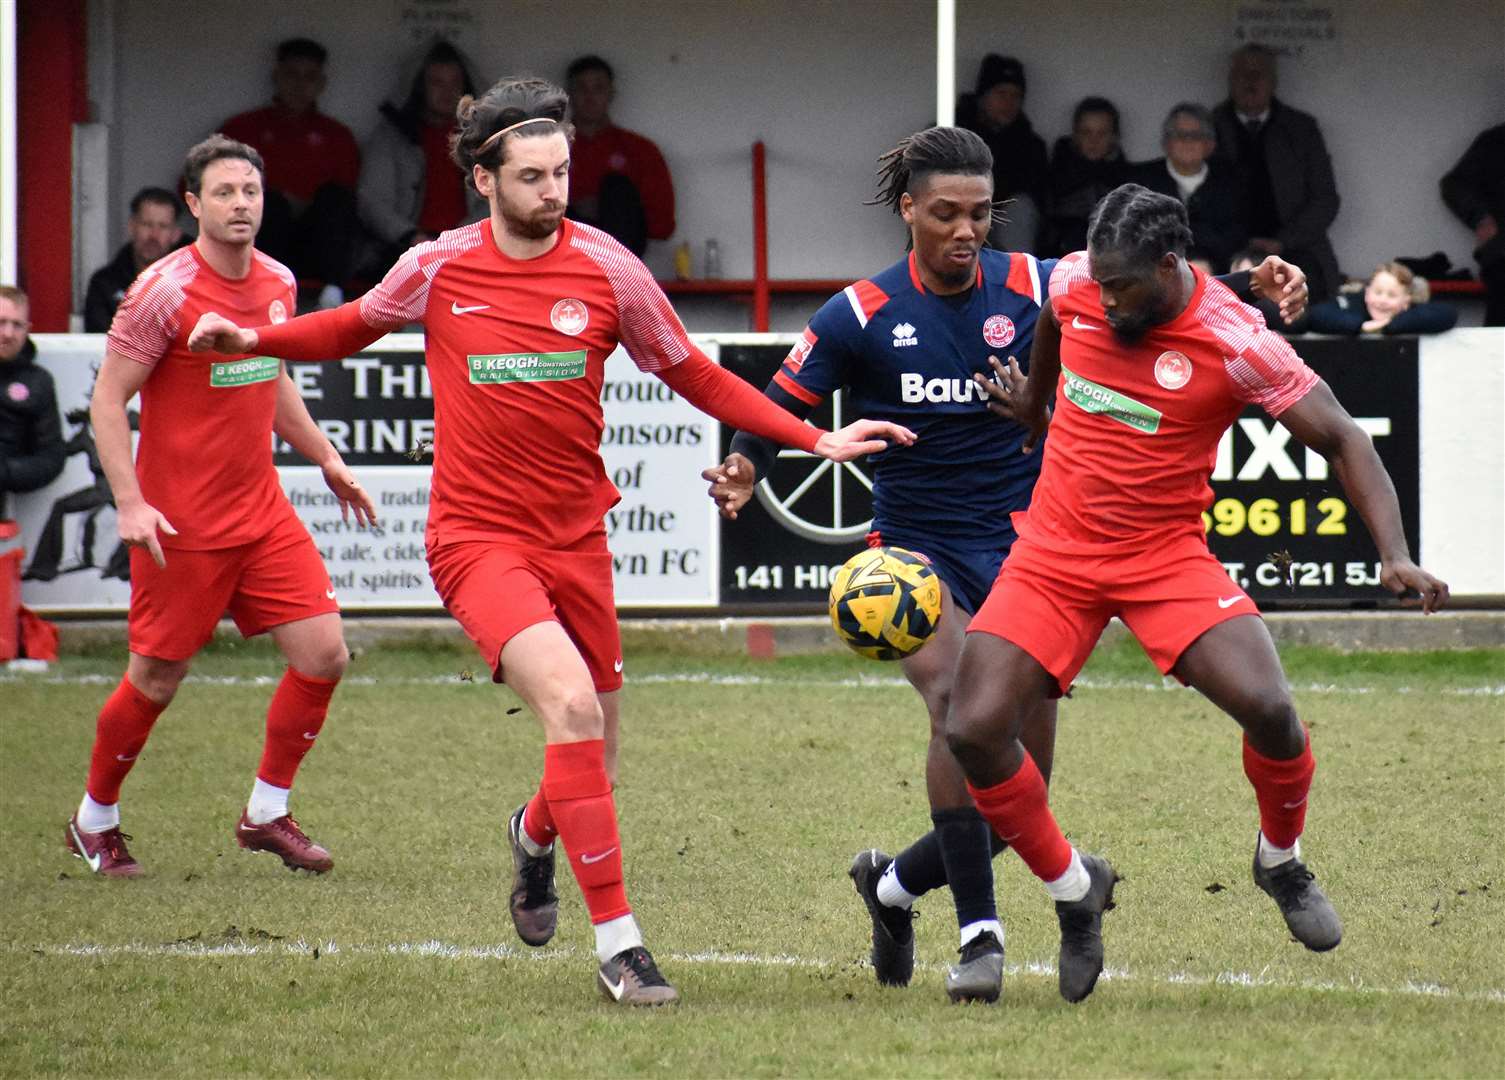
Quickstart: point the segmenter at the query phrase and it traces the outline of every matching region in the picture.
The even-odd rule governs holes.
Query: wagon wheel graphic
[[[872,481],[857,461],[838,464],[805,451],[785,449],[778,454],[779,459],[798,459],[800,466],[774,470],[774,475],[759,482],[755,490],[759,502],[772,517],[793,533],[809,540],[830,544],[839,544],[861,539],[872,529],[871,503]],[[843,426],[844,391],[838,391],[831,399],[831,431]],[[818,484],[823,486],[817,494],[811,494]],[[806,504],[796,509],[803,499]]]

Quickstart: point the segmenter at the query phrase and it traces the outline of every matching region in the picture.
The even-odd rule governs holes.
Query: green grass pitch
[[[1193,693],[1164,686],[1132,644],[1100,651],[1062,715],[1052,803],[1073,842],[1111,857],[1125,879],[1104,925],[1109,974],[1079,1007],[1058,998],[1052,969],[1058,938],[1049,898],[1011,853],[995,863],[1010,969],[997,1007],[948,1005],[940,981],[957,942],[948,893],[920,901],[918,973],[907,990],[878,988],[866,963],[866,918],[844,872],[855,850],[877,845],[893,852],[928,826],[922,777],[924,712],[894,667],[833,655],[764,662],[643,650],[629,642],[620,805],[630,895],[655,956],[685,997],[675,1009],[627,1013],[596,996],[589,926],[577,891],[563,870],[560,934],[549,948],[531,951],[516,940],[505,907],[511,872],[502,823],[539,777],[542,737],[506,690],[458,677],[475,659],[442,647],[377,649],[358,658],[294,794],[294,813],[337,859],[333,874],[312,879],[236,849],[231,833],[258,759],[262,718],[280,664],[263,645],[215,646],[162,720],[125,789],[124,826],[147,873],[135,882],[95,879],[62,849],[63,825],[79,798],[95,716],[124,660],[109,648],[65,661],[51,676],[0,680],[0,1076],[356,1076],[1488,1076],[1505,1068],[1505,706],[1505,653],[1353,654],[1289,648],[1283,654],[1319,761],[1304,852],[1346,921],[1343,945],[1318,957],[1289,939],[1274,906],[1249,880],[1256,819],[1234,725]]]

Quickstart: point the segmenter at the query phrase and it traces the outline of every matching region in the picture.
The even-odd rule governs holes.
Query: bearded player
[[[131,548],[130,655],[125,675],[99,714],[85,795],[66,832],[67,847],[99,875],[126,877],[141,873],[120,828],[119,793],[156,720],[173,699],[193,657],[227,610],[245,636],[268,632],[289,663],[268,710],[264,749],[248,805],[234,831],[239,847],[276,854],[291,868],[323,873],[334,865],[328,850],[310,840],[289,812],[288,800],[295,773],[321,730],[334,691],[348,661],[335,594],[316,547],[282,491],[270,450],[273,431],[321,468],[328,486],[359,522],[375,521],[374,506],[310,416],[280,361],[248,354],[212,364],[187,350],[188,329],[210,308],[249,322],[285,319],[295,304],[295,282],[288,269],[253,248],[263,206],[263,164],[256,150],[216,134],[190,150],[185,164],[186,202],[199,223],[198,240],[150,265],[133,284],[114,317],[91,402],[91,418],[99,457],[114,496],[121,540]],[[126,404],[140,392],[140,447],[134,463]]]
[[[626,896],[614,799],[622,664],[603,514],[620,499],[600,460],[604,361],[620,343],[640,366],[716,418],[840,462],[914,437],[898,425],[861,421],[833,435],[801,423],[698,352],[643,264],[606,233],[566,220],[571,135],[564,91],[540,79],[507,79],[460,107],[451,154],[490,205],[490,217],[409,250],[376,289],[357,302],[275,326],[243,331],[224,319],[206,315],[193,335],[196,346],[309,360],[344,357],[411,321],[424,323],[435,408],[434,473],[426,541],[430,570],[438,593],[492,668],[540,718],[546,739],[540,789],[507,825],[516,867],[511,907],[517,932],[528,945],[543,945],[556,931],[553,841],[562,840],[594,925],[600,989],[613,1000],[636,1005],[662,1004],[678,997],[645,948]]]
[[[905,259],[833,296],[815,315],[764,393],[797,415],[805,415],[834,391],[845,387],[854,410],[911,425],[922,437],[911,447],[893,447],[872,458],[874,514],[870,545],[891,544],[923,554],[942,582],[942,615],[934,638],[901,666],[927,707],[931,734],[925,772],[933,829],[892,858],[876,848],[859,853],[848,870],[871,920],[872,962],[878,982],[905,986],[914,972],[913,904],[925,892],[950,885],[960,933],[959,960],[944,976],[951,1001],[994,1001],[1001,991],[1005,932],[998,916],[990,859],[1004,848],[973,805],[960,769],[945,743],[944,728],[966,621],[981,606],[1015,537],[1009,514],[1027,507],[1039,470],[1040,456],[1019,453],[1028,430],[988,414],[986,393],[971,380],[994,353],[1028,353],[1054,261],[983,248],[995,213],[991,151],[975,133],[955,127],[934,127],[909,136],[880,158],[878,204],[891,208],[909,226],[910,252]],[[759,478],[769,475],[778,449],[766,440],[739,432],[725,461],[705,474],[725,516],[735,517]],[[1046,698],[1024,723],[1021,738],[1045,778],[1051,774],[1057,702]],[[1253,284],[1280,293],[1293,318],[1304,301],[1304,276],[1295,268],[1272,259]],[[1234,288],[1250,288],[1250,274],[1230,276]]]
[[[1059,986],[1069,1002],[1087,997],[1103,967],[1101,917],[1111,905],[1116,874],[1105,858],[1075,852],[1054,821],[1043,778],[1018,737],[1039,703],[1068,691],[1110,617],[1122,618],[1160,670],[1199,690],[1243,728],[1243,769],[1254,790],[1260,824],[1252,868],[1256,885],[1274,899],[1291,934],[1312,951],[1332,950],[1341,940],[1341,920],[1299,856],[1315,761],[1270,636],[1254,604],[1208,550],[1200,515],[1213,496],[1208,483],[1219,438],[1249,403],[1258,405],[1327,460],[1379,546],[1382,585],[1396,594],[1416,592],[1426,613],[1446,604],[1448,587],[1411,561],[1393,486],[1370,440],[1289,345],[1223,286],[1186,264],[1190,233],[1184,206],[1176,199],[1126,184],[1103,198],[1088,224],[1088,250],[1064,257],[1051,276],[1049,301],[1038,319],[1028,374],[994,363],[998,382],[977,378],[997,412],[1028,427],[1027,453],[1050,425],[1041,474],[1029,509],[1015,518],[1020,538],[966,635],[945,732],[980,812],[1043,882],[1055,902],[1060,925]]]

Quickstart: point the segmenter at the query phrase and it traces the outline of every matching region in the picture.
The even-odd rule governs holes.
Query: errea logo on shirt
[[[916,327],[906,322],[902,322],[893,327],[893,346],[896,348],[914,346],[918,345],[918,340],[916,336]]]

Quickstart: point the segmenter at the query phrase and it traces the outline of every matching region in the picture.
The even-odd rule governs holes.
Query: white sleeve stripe
[[[868,322],[868,317],[864,312],[860,301],[853,287],[849,285],[843,291],[854,313],[861,328],[865,328]]]
[[[574,223],[571,244],[597,266],[610,287],[617,307],[617,338],[641,371],[654,372],[674,366],[689,357],[692,347],[687,333],[664,293],[640,260],[608,234],[592,227]]]
[[[1034,300],[1037,306],[1042,306],[1042,294],[1039,267],[1038,261],[1034,255],[1026,253],[1025,256],[1030,277]]]
[[[408,323],[423,321],[432,282],[446,262],[469,251],[489,237],[489,222],[484,220],[465,227],[444,233],[438,239],[412,247],[401,256],[378,285],[360,299],[360,315],[371,327],[394,329]]]

